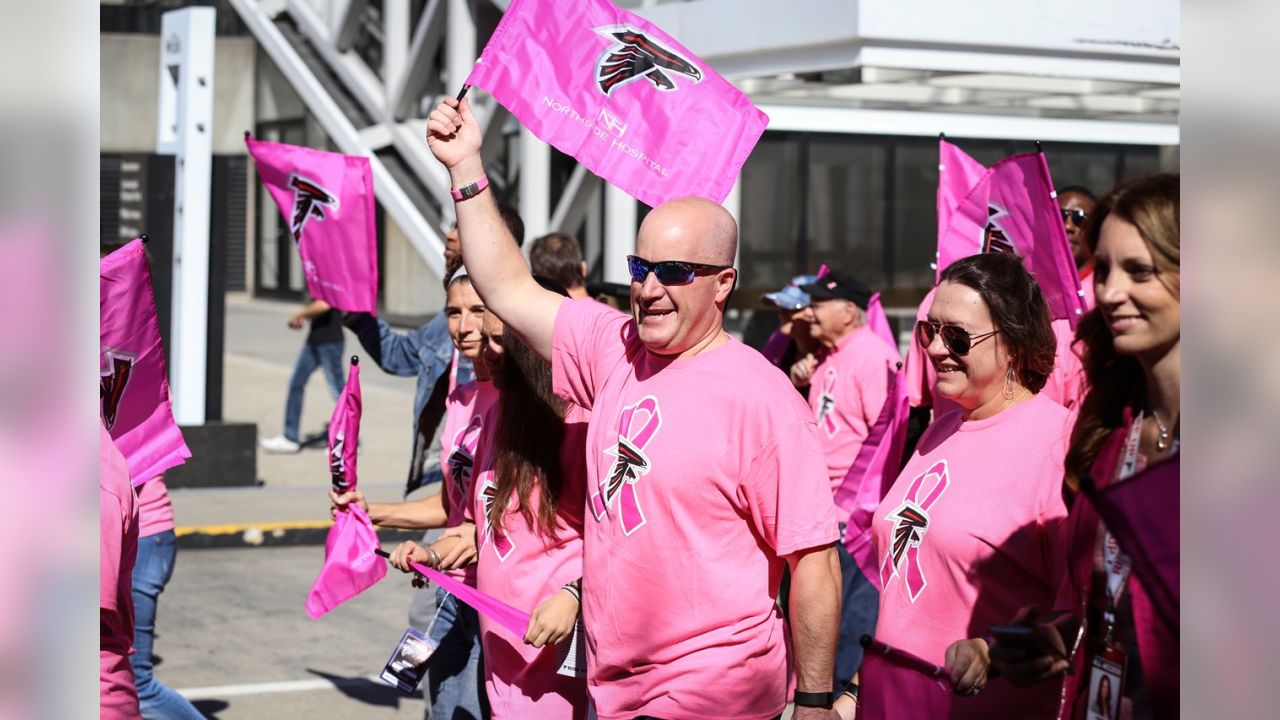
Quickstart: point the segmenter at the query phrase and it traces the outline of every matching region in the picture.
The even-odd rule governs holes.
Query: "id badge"
[[[436,642],[415,628],[408,627],[379,676],[383,681],[395,686],[403,693],[413,695],[420,683],[438,646]]]
[[[580,614],[570,637],[566,642],[561,642],[557,647],[557,659],[559,663],[557,674],[562,676],[581,679],[585,679],[587,670],[586,661],[586,639],[583,633],[583,626]]]
[[[1089,681],[1089,687],[1087,720],[1115,720],[1119,715],[1120,698],[1122,697],[1122,685],[1127,657],[1123,651],[1113,646],[1106,646],[1093,656]]]

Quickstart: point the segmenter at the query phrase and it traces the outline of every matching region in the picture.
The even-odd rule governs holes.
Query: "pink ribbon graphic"
[[[885,519],[894,523],[891,552],[887,553],[880,569],[881,587],[886,589],[893,577],[903,575],[909,598],[914,603],[927,584],[919,559],[919,548],[930,522],[929,510],[938,500],[950,483],[946,460],[940,460],[915,478],[905,494],[902,504]],[[929,480],[933,483],[927,495],[921,500],[922,489]]]
[[[832,437],[838,432],[839,428],[833,416],[836,406],[836,398],[834,394],[837,377],[837,371],[835,367],[830,367],[826,370],[816,418],[823,427],[828,437]]]
[[[452,506],[456,507],[459,503],[464,502],[469,492],[474,463],[474,458],[481,433],[483,421],[481,415],[474,415],[468,425],[456,434],[453,440],[453,450],[448,457],[447,463],[450,473],[449,493]]]
[[[484,509],[484,537],[481,545],[492,538],[495,554],[500,561],[504,561],[510,554],[514,547],[512,543],[508,537],[494,528],[491,519],[491,509],[496,499],[497,493],[496,485],[490,475],[485,481],[481,493]]]
[[[650,460],[643,451],[661,426],[661,415],[657,400],[652,396],[647,396],[635,404],[624,409],[620,415],[618,441],[605,453],[617,458],[609,474],[592,494],[590,507],[598,521],[614,501],[618,500],[619,516],[624,534],[628,536],[645,524],[646,520],[639,502],[636,486],[640,476],[648,474],[651,468]]]

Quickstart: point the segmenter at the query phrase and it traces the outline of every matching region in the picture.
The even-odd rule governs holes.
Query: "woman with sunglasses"
[[[485,429],[475,456],[475,472],[466,519],[475,522],[478,553],[476,572],[478,589],[516,608],[531,611],[530,624],[521,638],[482,615],[480,622],[487,696],[493,718],[579,720],[587,716],[586,678],[558,673],[565,654],[557,645],[567,643],[579,616],[583,520],[585,508],[585,447],[588,413],[552,394],[551,367],[491,313],[485,315],[482,361],[498,390],[498,402],[485,414]],[[405,571],[408,562],[431,562],[430,552],[409,541],[393,552],[392,563]]]
[[[1180,285],[1179,176],[1166,174],[1144,178],[1116,188],[1100,201],[1086,239],[1095,259],[1094,286],[1098,306],[1081,321],[1077,334],[1085,345],[1084,366],[1090,388],[1074,426],[1065,465],[1068,494],[1074,495],[1087,475],[1098,488],[1126,480],[1145,467],[1169,460],[1178,453],[1180,410]],[[1178,717],[1179,709],[1179,644],[1173,629],[1161,622],[1140,580],[1130,574],[1130,562],[1087,501],[1075,496],[1068,531],[1070,554],[1069,580],[1057,609],[1072,611],[1053,622],[1036,622],[1034,611],[1021,612],[1018,621],[1035,628],[1035,647],[1001,646],[995,656],[1004,672],[1017,682],[1030,683],[1061,677],[1070,667],[1062,718],[1086,718],[1094,676],[1111,671],[1121,679],[1111,691],[1120,698],[1120,718]]]
[[[926,320],[917,323],[916,336],[938,374],[936,392],[960,408],[939,417],[927,430],[875,514],[873,528],[881,589],[876,639],[950,670],[950,683],[956,695],[937,716],[955,718],[1048,718],[1055,712],[1057,697],[1054,687],[1023,690],[997,678],[988,685],[987,629],[1028,604],[1053,600],[1062,576],[1058,538],[1067,513],[1060,492],[1069,411],[1038,393],[1053,367],[1055,345],[1045,299],[1019,257],[1008,254],[984,254],[961,259],[945,269]],[[891,690],[913,681],[896,673],[910,673],[868,655],[862,668],[859,719],[899,717],[916,698]],[[853,702],[846,694],[837,710],[848,711]]]

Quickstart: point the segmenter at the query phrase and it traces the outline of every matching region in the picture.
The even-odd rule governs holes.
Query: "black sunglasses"
[[[697,275],[713,273],[732,268],[732,265],[715,265],[682,261],[668,261],[652,262],[630,254],[627,258],[629,273],[633,281],[643,283],[651,271],[660,283],[665,286],[685,285],[691,283]]]
[[[1079,226],[1083,225],[1089,216],[1084,210],[1076,209],[1061,209],[1061,215],[1064,223],[1070,221]]]
[[[954,355],[962,357],[968,354],[973,346],[997,334],[998,330],[979,335],[973,335],[957,325],[949,325],[926,320],[917,321],[915,331],[916,337],[922,348],[928,348],[936,335],[941,335],[942,341],[945,348]]]

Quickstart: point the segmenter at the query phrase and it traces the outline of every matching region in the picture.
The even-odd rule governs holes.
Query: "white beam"
[[[597,192],[603,181],[583,165],[577,165],[572,172],[561,197],[558,202],[549,222],[550,230],[572,234],[577,233],[589,213],[593,199],[598,202]]]
[[[475,23],[469,0],[448,0],[447,19],[447,39],[445,44],[447,80],[451,92],[458,92],[469,75],[477,56]]]
[[[409,45],[410,15],[410,0],[382,0],[383,38],[382,53],[383,61],[382,76],[385,96],[395,98],[392,89],[400,87],[407,66]]]
[[[637,224],[637,209],[636,200],[622,190],[611,184],[605,184],[605,191],[603,262],[603,276],[605,281],[626,284],[630,281],[625,259],[627,255],[634,253]]]
[[[761,105],[760,109],[770,117],[769,130],[850,134],[873,134],[927,136],[936,137],[941,131],[956,137],[1156,145],[1179,145],[1181,132],[1176,124],[988,115],[959,113],[806,107],[779,105]]]
[[[548,232],[551,212],[550,187],[551,154],[550,147],[539,139],[528,129],[522,127],[519,142],[520,163],[519,182],[519,211],[526,230],[526,237],[530,239],[540,237]]]
[[[432,73],[436,69],[435,58],[444,34],[445,22],[444,12],[445,0],[427,0],[414,33],[406,71],[399,84],[391,94],[393,104],[391,110],[395,120],[404,120],[412,115]]]

